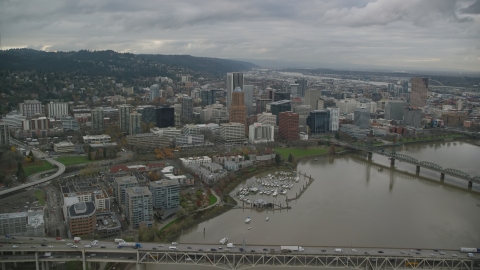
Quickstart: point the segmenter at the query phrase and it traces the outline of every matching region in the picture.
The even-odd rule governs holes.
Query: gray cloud
[[[461,9],[461,13],[468,14],[480,14],[480,0],[477,0],[477,1],[465,8]]]
[[[28,47],[47,50],[110,49],[122,52],[176,54],[230,58],[257,58],[302,61],[325,63],[362,64],[407,67],[413,66],[425,68],[442,66],[454,69],[480,70],[480,58],[476,49],[480,35],[480,20],[474,11],[479,2],[464,0],[413,0],[311,1],[205,0],[157,1],[139,0],[135,1],[117,0],[80,0],[74,1],[28,0],[24,1],[2,0],[0,4],[0,26],[3,47]]]

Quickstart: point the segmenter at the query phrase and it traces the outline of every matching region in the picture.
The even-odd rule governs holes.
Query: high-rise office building
[[[403,120],[403,118],[405,103],[404,101],[396,100],[390,100],[385,106],[385,119],[390,120]]]
[[[325,133],[329,131],[330,131],[330,111],[328,110],[315,110],[311,112],[310,112],[309,116],[308,116],[306,121],[309,128],[311,134],[316,134]]]
[[[8,124],[2,123],[0,123],[0,145],[8,145],[10,144],[9,137],[9,128]]]
[[[277,124],[278,126],[279,118],[279,114],[282,112],[291,111],[291,104],[290,100],[281,100],[279,101],[278,101],[270,103],[270,109],[272,114],[276,116],[277,116]]]
[[[290,111],[286,111],[288,112],[280,112],[279,117],[279,134],[282,139],[287,140],[298,140],[299,138],[299,115]]]
[[[257,99],[256,102],[256,113],[258,114],[262,114],[260,113],[266,112],[266,105],[270,103],[273,100],[269,99]]]
[[[288,91],[291,95],[291,97],[301,97],[301,92],[300,85],[298,84],[290,84],[287,88],[287,93]]]
[[[132,111],[132,106],[127,104],[123,104],[118,106],[119,114],[119,126],[121,131],[124,132],[128,132],[129,130],[129,124],[130,114]]]
[[[322,91],[318,90],[308,89],[310,90],[306,90],[305,95],[304,104],[306,105],[310,105],[312,109],[313,110],[319,109],[317,107],[318,103],[317,102],[318,100],[321,96],[321,92]]]
[[[300,89],[299,91],[300,97],[304,97],[305,95],[305,93],[307,89],[307,80],[302,78],[303,79],[298,79],[294,82],[299,85]]]
[[[210,90],[201,90],[200,93],[200,98],[202,101],[202,105],[203,107],[214,104],[214,98],[213,100],[212,95],[215,93]]]
[[[246,128],[247,124],[247,119],[246,121],[247,113],[247,109],[244,103],[244,93],[240,87],[237,87],[232,94],[232,101],[229,108],[229,122],[233,123],[234,122],[243,124]]]
[[[63,117],[68,116],[68,103],[66,102],[51,102],[47,104],[47,116],[51,118],[59,118]]]
[[[244,77],[243,73],[239,72],[235,72],[231,73],[227,73],[227,108],[229,108],[231,104],[232,100],[232,94],[234,90],[239,86],[242,90],[244,87]]]
[[[245,141],[245,128],[244,124],[238,123],[232,122],[234,123],[224,123],[220,124],[220,134],[222,141],[226,143],[239,144],[243,144]]]
[[[416,107],[423,107],[426,105],[428,90],[428,78],[425,78],[415,77],[411,79],[412,86],[411,87],[410,102],[411,106]]]
[[[182,102],[182,117],[188,119],[194,118],[193,117],[193,99],[190,97],[183,97]]]
[[[141,224],[150,228],[153,224],[153,213],[152,194],[146,185],[141,187],[132,187],[126,188],[125,193],[126,196],[125,201],[125,218],[129,225],[134,228],[139,228]]]
[[[92,129],[95,134],[103,134],[105,129],[104,120],[104,114],[103,109],[102,107],[98,107],[94,109],[91,112]]]
[[[262,114],[258,114],[257,117],[257,122],[262,123],[262,124],[267,125],[276,126],[277,124],[277,116],[270,113],[263,112]]]
[[[354,112],[354,125],[359,127],[362,129],[366,129],[370,127],[370,110],[367,108],[356,108]]]
[[[244,93],[244,103],[247,109],[247,115],[251,116],[249,115],[255,114],[253,106],[253,85],[244,85],[243,91]]]
[[[324,110],[325,108],[325,100],[321,98],[320,97],[317,101],[317,110]]]
[[[149,106],[145,106],[137,107],[136,111],[142,115],[142,122],[148,125],[151,123],[152,123],[156,124],[157,120],[156,113],[156,108],[153,106],[147,105]]]
[[[160,128],[173,127],[175,127],[175,109],[172,107],[158,107],[155,109],[156,115],[156,126]]]
[[[142,133],[142,116],[141,114],[137,112],[134,112],[130,114],[129,125],[129,135],[134,135]]]
[[[402,81],[402,92],[404,93],[408,93],[409,83],[408,81]]]
[[[337,107],[327,107],[327,110],[330,111],[330,130],[331,132],[335,132],[338,131],[339,127],[339,108]]]

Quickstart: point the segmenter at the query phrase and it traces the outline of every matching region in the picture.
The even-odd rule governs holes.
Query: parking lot
[[[17,212],[26,211],[30,209],[30,207],[34,207],[39,204],[35,203],[37,201],[34,194],[35,190],[31,189],[33,190],[28,190],[12,195],[5,197],[0,199],[0,213],[12,213]]]

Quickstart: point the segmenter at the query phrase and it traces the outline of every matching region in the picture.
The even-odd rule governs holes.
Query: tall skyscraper
[[[142,133],[142,116],[141,114],[137,112],[134,112],[129,115],[130,119],[129,120],[129,135],[134,135]]]
[[[104,122],[104,115],[103,108],[101,107],[97,107],[91,111],[91,115],[92,127],[94,133],[97,134],[101,134],[103,133],[105,129]]]
[[[229,109],[229,122],[234,123],[240,123],[244,125],[244,127],[247,127],[247,109],[244,103],[244,94],[245,94],[240,87],[237,87],[232,94],[232,102]]]
[[[235,72],[231,73],[227,73],[227,108],[229,108],[231,104],[232,100],[232,94],[234,90],[239,86],[242,90],[244,87],[244,78],[243,73],[239,72]]]
[[[172,107],[158,107],[155,109],[156,115],[156,126],[160,128],[173,127],[175,127],[175,109]]]
[[[305,93],[307,89],[307,80],[302,78],[303,79],[298,79],[294,82],[299,85],[300,89],[299,91],[300,97],[304,97],[305,95]]]
[[[321,96],[321,92],[322,91],[318,90],[308,89],[310,90],[306,90],[305,95],[304,104],[306,105],[310,105],[312,109],[313,110],[319,109],[317,107],[318,104],[317,103],[318,100]]]
[[[291,97],[301,97],[301,89],[299,84],[290,84],[287,88],[287,93],[288,91],[291,95]]]
[[[212,100],[212,95],[215,93],[209,90],[201,90],[200,94],[200,98],[202,101],[202,106],[204,107],[210,105],[214,103]]]
[[[309,128],[311,134],[316,134],[325,133],[329,131],[330,131],[330,111],[328,110],[316,110],[311,112],[307,118],[307,121],[306,121]]]
[[[154,106],[146,105],[148,106],[137,107],[136,111],[142,115],[142,122],[148,125],[151,123],[155,123],[155,125],[157,121],[156,114],[156,109]]]
[[[285,140],[298,140],[299,138],[299,115],[290,111],[286,111],[288,112],[281,112],[279,116],[279,136]]]
[[[194,118],[193,117],[193,99],[190,97],[183,97],[182,102],[182,117],[188,119]]]
[[[339,108],[337,107],[327,107],[327,110],[330,111],[330,131],[333,132],[338,131],[339,127]]]
[[[247,115],[251,115],[255,113],[254,111],[253,104],[253,85],[244,85],[243,91],[244,93],[244,103],[247,109]]]
[[[410,100],[411,106],[416,107],[424,107],[426,104],[428,89],[428,78],[425,78],[415,77],[411,79],[411,89]]]
[[[132,106],[127,104],[123,104],[125,105],[120,105],[118,106],[119,114],[119,126],[121,131],[127,133],[129,130],[129,124],[130,114],[132,111]]]
[[[9,128],[8,124],[2,123],[0,123],[0,145],[9,145]]]

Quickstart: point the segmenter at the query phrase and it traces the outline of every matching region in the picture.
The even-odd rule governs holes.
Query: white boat
[[[286,190],[282,190],[281,193],[282,195],[286,195],[287,193],[287,191]]]
[[[222,245],[226,244],[228,242],[228,238],[225,237],[221,239],[220,242]]]
[[[248,227],[248,230],[252,229],[250,228],[252,227]]]
[[[269,217],[266,217],[266,221],[269,221]]]
[[[249,218],[248,216],[247,219],[246,218],[245,223],[249,223],[251,220],[250,216]]]
[[[278,194],[277,190],[276,189],[272,195],[274,196],[277,196]]]

